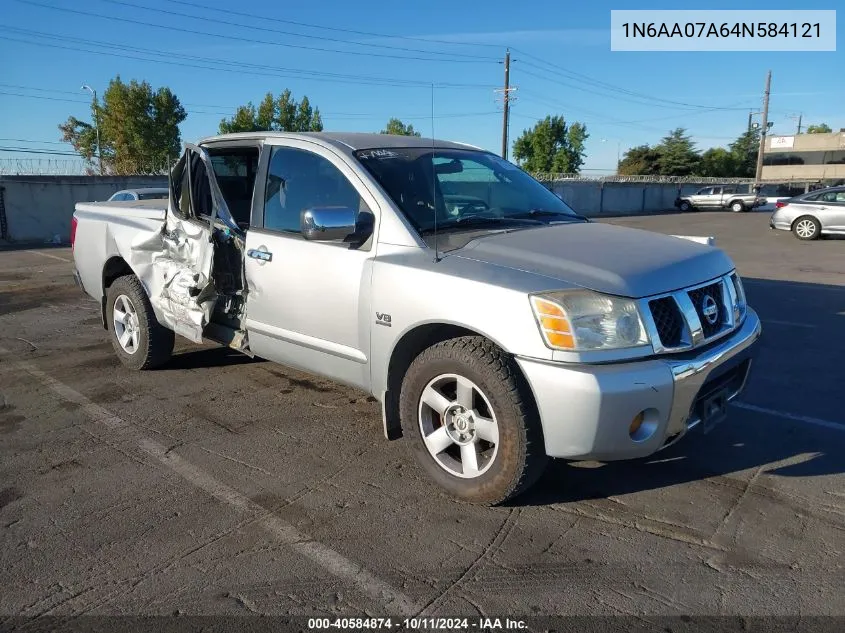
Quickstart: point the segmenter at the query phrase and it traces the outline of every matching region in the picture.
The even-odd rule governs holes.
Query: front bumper
[[[547,455],[554,457],[608,461],[647,456],[675,441],[701,421],[701,408],[704,397],[716,390],[726,390],[730,401],[743,390],[750,369],[754,343],[761,335],[761,322],[750,307],[742,326],[730,336],[697,353],[650,359],[636,362],[600,365],[567,365],[522,358],[516,359],[531,387],[539,410]],[[645,412],[645,419],[639,432],[632,437],[629,432],[631,421],[641,412]]]

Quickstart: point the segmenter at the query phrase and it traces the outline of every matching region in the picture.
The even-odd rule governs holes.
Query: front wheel
[[[403,431],[419,464],[438,484],[460,499],[471,502],[492,505],[503,503],[529,488],[541,475],[547,463],[539,419],[527,385],[512,359],[490,341],[481,337],[462,337],[445,341],[430,347],[414,360],[404,377],[400,399],[401,420]]]
[[[175,337],[173,332],[158,323],[147,295],[136,276],[127,275],[116,279],[107,291],[107,323],[113,347],[122,364],[130,369],[139,370],[155,368],[167,362],[172,354]]]
[[[686,201],[682,201],[679,206],[680,211],[685,212],[686,212],[690,211],[692,207],[690,203]]]

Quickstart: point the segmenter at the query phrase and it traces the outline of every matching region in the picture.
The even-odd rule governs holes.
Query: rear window
[[[140,193],[138,196],[140,200],[167,199],[168,195],[168,192],[158,192],[156,193]]]

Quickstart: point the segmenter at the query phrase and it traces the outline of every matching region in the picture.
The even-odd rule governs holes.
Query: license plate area
[[[730,394],[727,389],[722,389],[708,396],[700,401],[696,408],[697,415],[701,421],[702,430],[705,434],[710,432],[713,428],[722,422],[727,416],[727,412],[728,398]]]

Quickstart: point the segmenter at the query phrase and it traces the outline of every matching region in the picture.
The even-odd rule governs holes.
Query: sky
[[[684,126],[700,149],[728,144],[747,128],[749,111],[761,111],[766,72],[773,72],[770,111],[773,134],[792,134],[801,113],[804,125],[825,122],[835,130],[845,128],[844,19],[837,21],[838,52],[615,52],[610,50],[610,9],[836,9],[842,0],[809,1],[673,2],[623,3],[522,0],[392,2],[316,0],[306,2],[201,0],[0,0],[0,110],[0,158],[68,158],[54,154],[10,152],[9,147],[61,153],[73,150],[61,142],[57,125],[71,115],[90,120],[90,95],[79,88],[85,83],[101,93],[115,75],[172,88],[189,114],[181,126],[182,141],[191,142],[216,133],[221,118],[232,115],[236,106],[289,88],[297,99],[305,95],[319,108],[327,131],[378,131],[394,115],[424,133],[500,152],[502,127],[501,96],[504,51],[511,49],[511,141],[545,115],[562,115],[568,122],[583,121],[589,134],[585,171],[610,173],[627,147],[655,143],[671,129]]]

